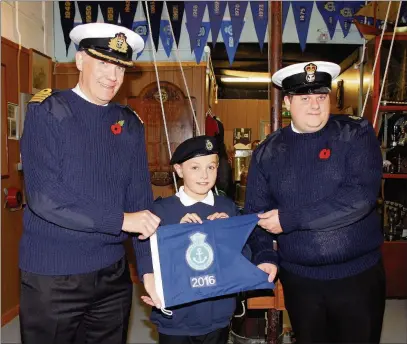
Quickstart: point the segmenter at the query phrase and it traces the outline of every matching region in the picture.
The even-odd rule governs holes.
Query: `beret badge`
[[[213,147],[213,144],[208,140],[206,140],[206,150],[208,151],[212,151]]]

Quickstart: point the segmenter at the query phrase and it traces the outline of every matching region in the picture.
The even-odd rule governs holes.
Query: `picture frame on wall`
[[[29,49],[29,93],[34,94],[46,88],[51,88],[52,82],[52,58],[34,49]]]
[[[7,110],[8,132],[8,139],[17,140],[19,140],[20,136],[19,129],[20,129],[19,122],[20,118],[19,113],[19,108],[18,104],[16,104],[8,102],[7,105]]]

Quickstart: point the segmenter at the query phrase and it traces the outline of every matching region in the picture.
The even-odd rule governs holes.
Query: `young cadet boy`
[[[219,159],[217,142],[215,138],[208,136],[198,136],[185,141],[177,147],[170,161],[179,177],[183,179],[184,184],[176,195],[155,201],[153,207],[153,213],[160,217],[162,226],[180,223],[202,223],[202,221],[220,219],[238,215],[238,211],[233,201],[225,197],[214,195],[211,190],[216,182]],[[158,328],[160,344],[185,344],[189,343],[210,344],[227,344],[229,330],[228,326],[235,310],[235,295],[195,302],[177,307],[171,309],[173,314],[169,317],[161,313],[158,298],[150,285],[154,285],[154,277],[151,263],[143,255],[142,263],[138,262],[138,267],[141,271],[146,289],[151,296],[142,296],[143,302],[156,307],[152,309],[151,320]],[[275,261],[275,254],[267,255],[269,248],[268,244],[252,235],[248,242],[253,242],[262,253],[254,263],[261,269],[270,275],[269,280],[273,281],[276,271],[276,266],[270,263]]]

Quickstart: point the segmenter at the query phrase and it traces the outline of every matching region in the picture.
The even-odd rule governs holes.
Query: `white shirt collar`
[[[72,91],[85,100],[91,103],[92,103],[94,102],[90,101],[88,97],[84,94],[79,85],[79,83],[75,86],[76,87],[72,89]],[[106,104],[102,106],[106,106],[109,104]]]
[[[301,133],[294,125],[292,121],[291,122],[291,128],[293,132],[297,133]]]
[[[214,196],[212,191],[210,190],[207,195],[203,200],[199,201],[195,200],[185,193],[184,188],[184,186],[181,186],[176,194],[176,196],[180,198],[181,203],[185,206],[191,206],[199,202],[201,202],[211,206],[214,206]]]

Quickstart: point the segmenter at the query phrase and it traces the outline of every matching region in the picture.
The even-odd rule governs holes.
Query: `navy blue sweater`
[[[68,90],[53,94],[41,103],[29,103],[23,135],[21,142],[21,150],[28,205],[24,212],[24,228],[20,246],[20,268],[26,271],[47,275],[59,275],[85,273],[98,270],[112,264],[124,256],[123,242],[128,236],[122,231],[123,213],[139,211],[150,207],[152,203],[152,191],[149,177],[145,146],[143,125],[137,117],[130,109],[112,103],[107,106],[98,106],[83,99],[72,91]],[[121,134],[114,135],[110,127],[119,121],[124,121]],[[139,243],[134,237],[134,244]]]
[[[316,133],[302,134],[293,132],[290,126],[271,134],[254,152],[249,170],[245,209],[247,213],[278,209],[283,233],[278,236],[280,263],[282,267],[291,272],[305,277],[317,279],[333,279],[342,278],[357,274],[376,264],[380,258],[380,247],[383,241],[379,219],[375,211],[375,205],[380,186],[382,170],[382,159],[378,141],[370,124],[365,120],[352,119],[347,116],[332,116],[324,128]]]
[[[212,299],[172,308],[173,316],[169,318],[163,315],[160,310],[153,308],[151,316],[151,321],[156,324],[160,333],[171,335],[202,335],[223,327],[228,326],[235,309],[235,297],[230,296],[220,298]],[[234,203],[229,199],[222,196],[215,196],[215,202],[213,206],[199,202],[190,206],[184,206],[177,196],[173,196],[155,201],[153,205],[153,212],[162,219],[160,225],[167,225],[179,223],[182,218],[188,213],[197,213],[203,221],[210,215],[216,212],[224,212],[231,216],[239,215],[237,209]],[[265,262],[274,262],[276,255],[268,250],[272,242],[265,242],[264,239],[256,239],[257,232],[254,232],[247,243],[255,247],[250,246],[250,250],[255,250],[259,253],[251,259],[256,265]],[[146,273],[153,272],[150,253],[149,242],[145,241],[145,246],[138,246],[138,251],[136,252],[139,272],[142,275]],[[265,239],[272,239],[268,234]]]

